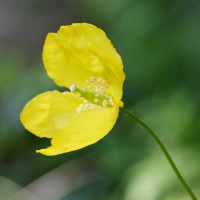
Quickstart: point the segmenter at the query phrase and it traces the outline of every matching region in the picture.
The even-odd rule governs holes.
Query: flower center
[[[73,92],[77,92],[80,93],[81,96],[79,97],[83,97],[85,101],[84,102],[83,104],[79,104],[81,105],[76,109],[78,113],[80,113],[85,110],[91,109],[95,110],[98,109],[102,109],[105,107],[113,107],[114,103],[113,102],[113,98],[106,94],[105,90],[107,85],[105,80],[101,78],[90,77],[90,79],[85,81],[88,83],[88,86],[86,86],[82,89],[77,88],[75,85],[72,85],[70,89],[72,93]]]

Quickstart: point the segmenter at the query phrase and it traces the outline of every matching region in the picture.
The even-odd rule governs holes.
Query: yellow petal
[[[118,116],[119,108],[117,107],[111,107],[113,108],[108,108],[97,110],[87,110],[80,114],[73,120],[69,123],[68,123],[66,127],[59,131],[57,135],[51,140],[51,146],[46,149],[42,149],[37,151],[45,155],[55,155],[64,153],[76,150],[92,144],[96,142],[105,136],[113,127],[115,123]]]
[[[57,33],[49,33],[46,39],[43,51],[43,58],[44,64],[48,74],[58,85],[63,86],[70,88],[71,85],[77,85],[80,89],[87,85],[85,80],[90,78],[90,76],[96,77],[100,77],[107,80],[108,86],[107,94],[112,96],[117,104],[121,100],[122,94],[122,89],[123,83],[125,76],[123,71],[123,67],[122,63],[121,58],[114,48],[110,41],[102,30],[92,25],[85,23],[80,24],[73,24],[69,26],[62,26]]]
[[[38,95],[29,102],[27,104],[24,108],[20,116],[20,119],[25,128],[34,134],[39,137],[44,137],[51,138],[53,137],[73,119],[78,115],[76,109],[83,101],[78,95],[68,92],[61,93],[57,91],[47,92]]]

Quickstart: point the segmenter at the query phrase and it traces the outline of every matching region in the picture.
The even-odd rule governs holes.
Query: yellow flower
[[[50,92],[50,91],[40,94],[27,103],[22,112],[20,118],[25,128],[37,136],[42,137],[51,138],[51,146],[45,149],[36,150],[45,155],[55,155],[76,150],[92,144],[104,137],[113,127],[118,116],[119,106],[123,107],[122,96],[122,89],[125,76],[123,70],[123,65],[120,57],[114,48],[110,41],[102,30],[90,24],[84,23],[79,24],[73,24],[69,26],[62,26],[57,33],[49,33],[44,44],[43,55],[43,59],[44,65],[49,76],[54,80],[57,85],[71,89],[71,93],[67,91],[62,93],[56,91]]]

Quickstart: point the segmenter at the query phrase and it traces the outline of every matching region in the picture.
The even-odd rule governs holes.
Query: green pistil
[[[103,107],[103,103],[105,99],[108,102],[106,106],[107,107],[112,107],[111,103],[109,102],[110,98],[105,95],[102,95],[99,93],[98,92],[86,89],[82,89],[82,90],[78,88],[76,88],[75,92],[76,92],[80,93],[83,98],[87,101],[93,104]]]

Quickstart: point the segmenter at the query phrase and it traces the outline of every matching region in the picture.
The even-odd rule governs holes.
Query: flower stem
[[[197,200],[197,199],[188,185],[180,173],[173,161],[168,152],[163,144],[157,136],[145,123],[135,116],[129,112],[120,107],[120,112],[121,112],[133,119],[149,132],[151,136],[152,136],[159,146],[166,157],[172,168],[177,176],[179,180],[186,190],[190,196],[193,200]]]

